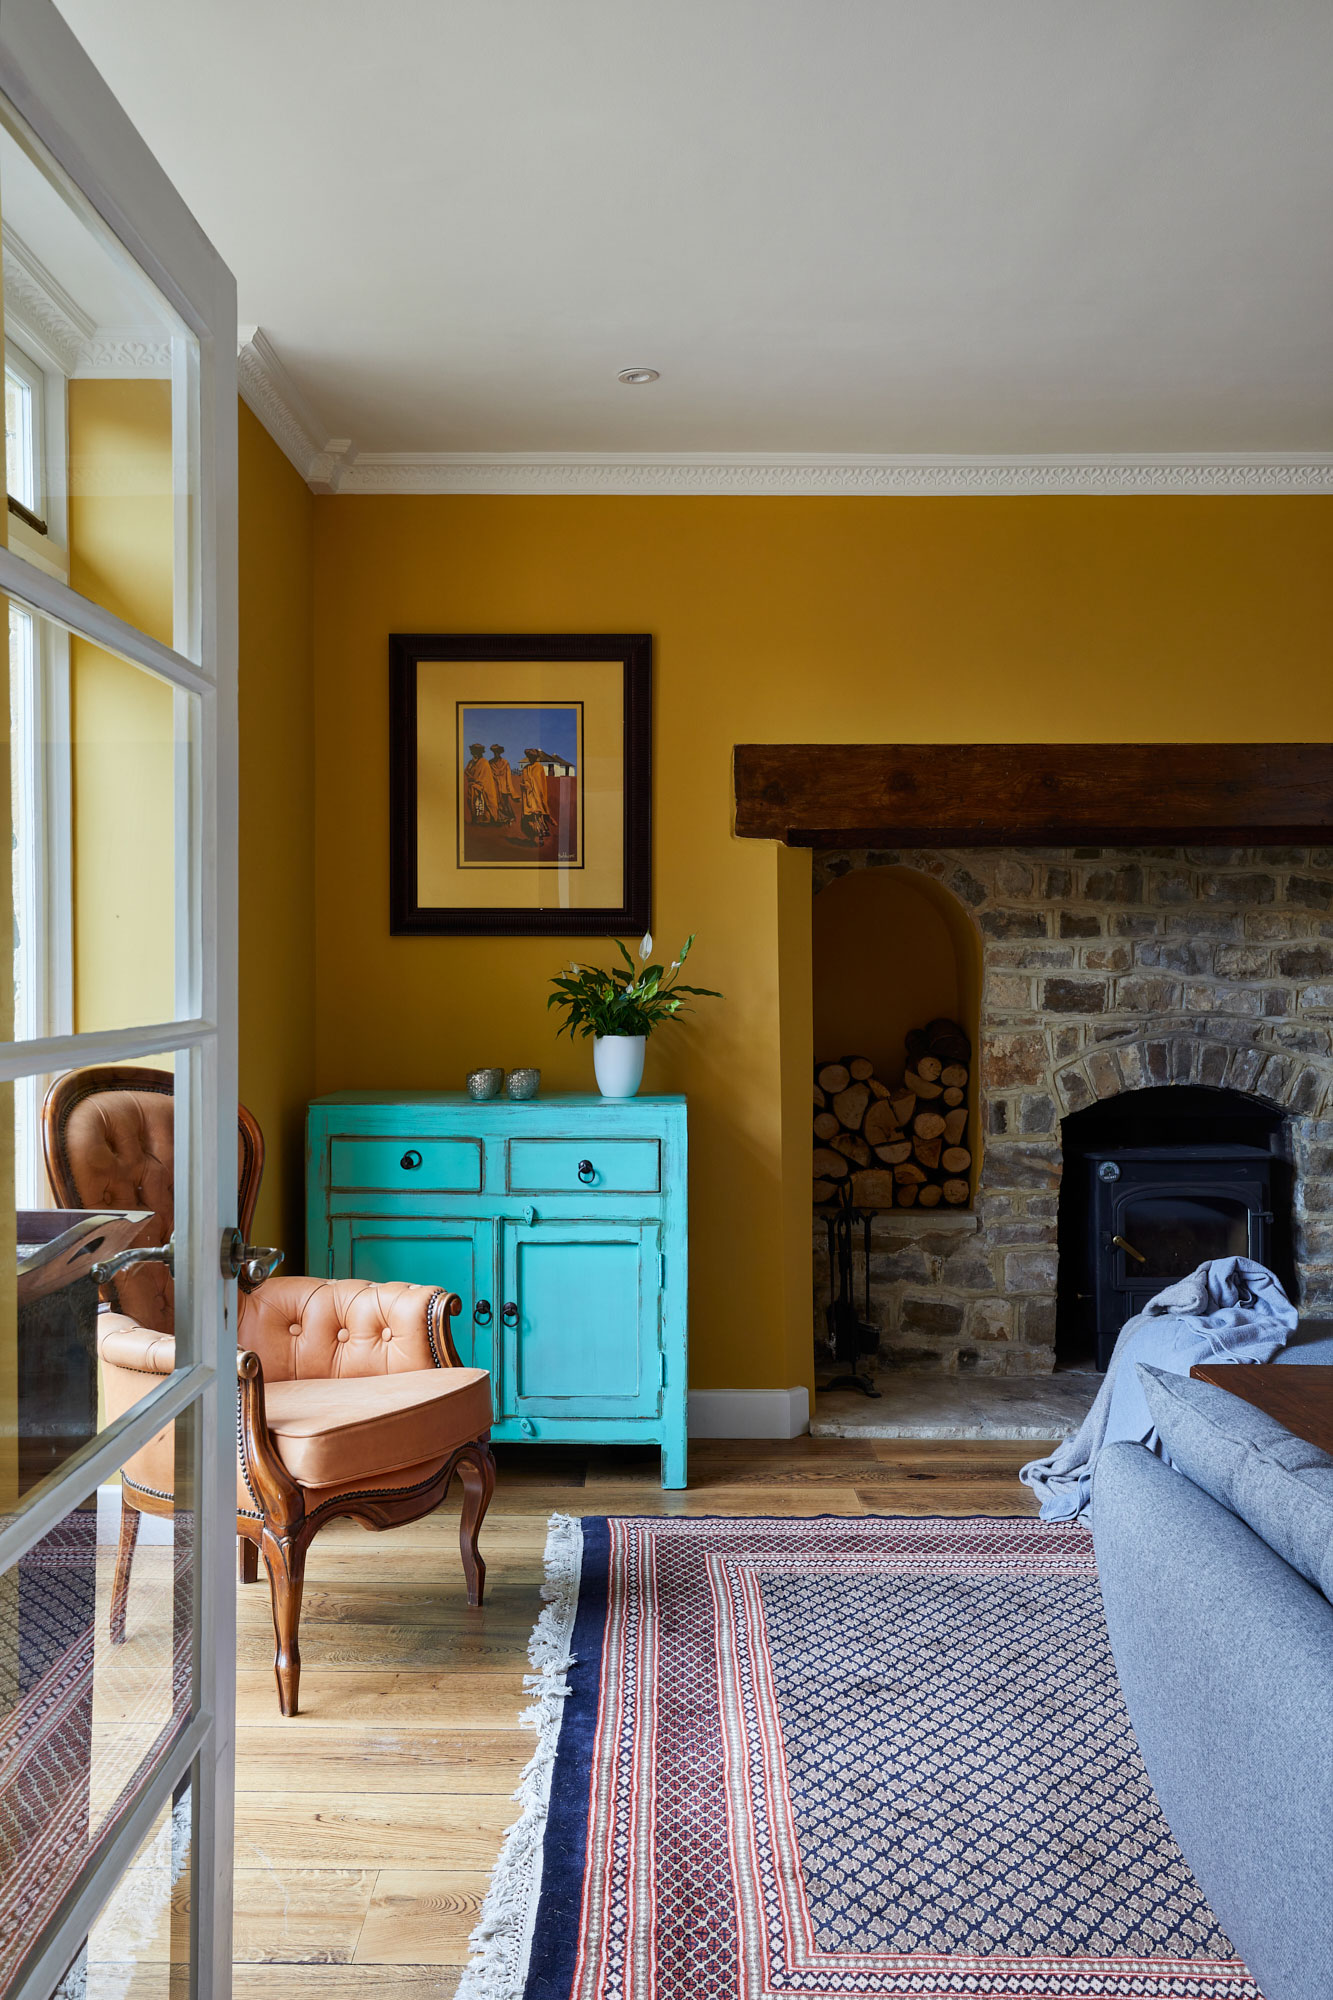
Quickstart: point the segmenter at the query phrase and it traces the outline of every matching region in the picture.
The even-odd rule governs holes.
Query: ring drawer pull
[[[413,1171],[420,1168],[423,1162],[423,1157],[420,1151],[410,1148],[402,1157],[400,1164],[404,1170]]]
[[[585,1185],[592,1185],[596,1178],[596,1169],[590,1160],[585,1159],[578,1162],[577,1173],[579,1181]]]
[[[490,1325],[492,1318],[492,1309],[490,1301],[486,1299],[478,1299],[474,1306],[473,1318],[476,1324],[483,1326]]]
[[[532,1437],[536,1435],[535,1427],[529,1418],[524,1417],[520,1422],[520,1428],[523,1434],[528,1437]]]
[[[513,1325],[517,1323],[519,1318],[519,1308],[515,1302],[506,1302],[502,1308],[502,1317],[506,1324]]]

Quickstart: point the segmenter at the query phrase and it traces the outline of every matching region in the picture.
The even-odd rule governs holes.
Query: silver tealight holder
[[[522,1067],[509,1071],[505,1084],[506,1095],[512,1100],[528,1100],[536,1097],[539,1091],[541,1078],[540,1068]]]
[[[498,1095],[504,1080],[504,1070],[498,1067],[486,1067],[469,1072],[466,1079],[466,1086],[469,1096],[476,1101],[484,1101],[492,1099]]]

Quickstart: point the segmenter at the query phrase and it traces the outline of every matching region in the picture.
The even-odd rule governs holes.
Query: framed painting
[[[651,639],[646,635],[390,635],[390,910],[393,935],[594,935],[644,932],[651,928]]]

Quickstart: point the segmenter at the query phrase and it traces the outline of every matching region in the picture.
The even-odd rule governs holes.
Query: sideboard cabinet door
[[[377,1282],[404,1282],[441,1288],[460,1294],[463,1309],[452,1322],[454,1341],[464,1366],[491,1367],[498,1309],[493,1302],[493,1223],[486,1219],[462,1218],[334,1215],[330,1220],[331,1274]]]
[[[580,1416],[633,1419],[659,1415],[663,1379],[660,1343],[660,1231],[657,1222],[514,1221],[500,1220],[501,1278],[499,1404],[505,1418]]]

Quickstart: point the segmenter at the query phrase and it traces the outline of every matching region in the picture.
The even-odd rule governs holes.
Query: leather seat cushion
[[[358,1377],[308,1378],[266,1383],[266,1421],[286,1470],[304,1487],[342,1487],[442,1459],[455,1448],[489,1431],[492,1421],[489,1373],[481,1369],[450,1368]]]

